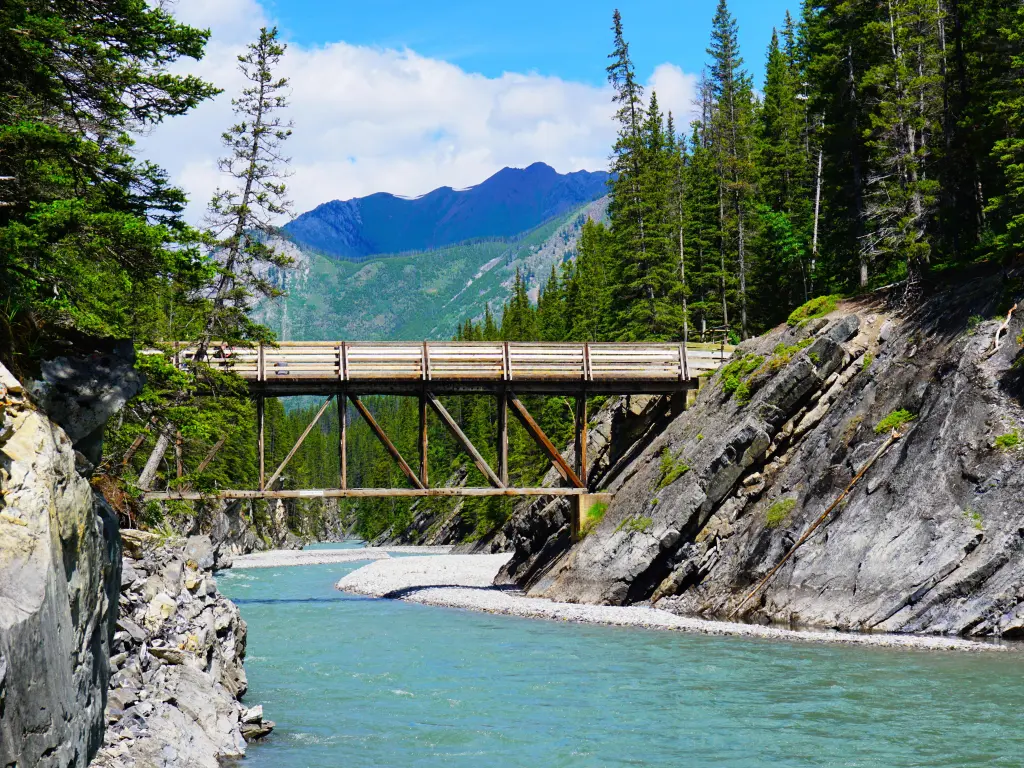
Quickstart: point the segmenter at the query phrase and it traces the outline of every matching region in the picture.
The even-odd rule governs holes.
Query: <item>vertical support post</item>
[[[264,395],[260,394],[256,398],[258,430],[259,479],[259,491],[265,490],[265,400]]]
[[[337,395],[336,402],[339,421],[339,469],[340,487],[343,491],[348,488],[347,479],[347,414],[348,398],[343,388]]]
[[[575,465],[576,474],[584,485],[588,484],[587,463],[587,403],[585,390],[575,398]]]
[[[508,403],[507,393],[503,388],[498,395],[498,475],[501,482],[504,486],[508,486]]]
[[[421,393],[419,400],[419,417],[420,439],[419,443],[420,465],[420,480],[425,488],[429,487],[428,456],[427,399],[425,395]]]

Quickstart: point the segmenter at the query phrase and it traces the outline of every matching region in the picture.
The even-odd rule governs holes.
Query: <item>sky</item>
[[[160,163],[191,196],[188,218],[197,223],[215,189],[229,182],[217,172],[221,133],[233,123],[230,98],[245,86],[234,59],[264,26],[276,25],[288,47],[280,71],[291,83],[289,115],[295,126],[285,149],[292,161],[288,189],[296,215],[326,201],[386,192],[416,197],[442,185],[462,188],[475,185],[505,166],[523,167],[540,160],[563,172],[606,169],[615,131],[605,69],[612,40],[611,15],[618,6],[639,79],[684,126],[692,116],[694,88],[704,64],[716,0],[524,0],[503,4],[471,0],[361,0],[171,0],[170,9],[181,21],[212,30],[206,56],[200,61],[182,60],[173,69],[200,75],[225,91],[186,116],[171,119],[139,139],[139,154]],[[786,9],[797,12],[796,0],[732,0],[730,7],[739,24],[741,52],[758,85],[773,26],[781,25]]]

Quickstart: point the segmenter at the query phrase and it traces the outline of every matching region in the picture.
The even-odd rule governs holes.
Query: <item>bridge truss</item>
[[[718,369],[732,349],[725,346],[632,343],[396,342],[282,342],[274,346],[239,347],[213,343],[207,351],[207,363],[245,378],[256,402],[258,427],[259,487],[254,490],[220,490],[211,493],[187,490],[151,491],[145,497],[153,500],[354,498],[378,496],[395,497],[574,496],[577,526],[580,510],[599,498],[587,489],[587,396],[598,394],[673,394],[697,387],[698,375]],[[274,489],[285,469],[333,401],[336,406],[340,428],[338,449],[339,481],[338,488],[290,490]],[[351,488],[348,482],[348,452],[349,402],[408,479],[409,488]],[[267,397],[326,394],[325,401],[280,465],[268,476],[265,461],[264,404]],[[489,487],[429,487],[427,414],[432,409],[489,483]],[[455,394],[485,394],[498,398],[498,465],[493,470],[438,398]],[[550,460],[565,484],[561,487],[527,488],[508,486],[508,417],[511,412]],[[419,404],[418,462],[416,468],[403,457],[362,400],[363,396],[380,394],[417,397]],[[523,404],[519,394],[559,395],[574,398],[575,446],[574,465],[570,465]],[[194,346],[174,345],[175,362],[182,364],[197,355]]]

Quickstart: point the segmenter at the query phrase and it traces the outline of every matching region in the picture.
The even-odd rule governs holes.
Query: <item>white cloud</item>
[[[657,66],[648,82],[648,95],[652,90],[656,91],[660,108],[667,115],[670,111],[674,117],[677,132],[688,133],[687,128],[697,112],[694,102],[697,93],[698,75],[683,72],[676,64],[664,63]]]
[[[478,183],[504,166],[522,167],[540,160],[562,172],[604,169],[614,137],[609,89],[533,74],[506,73],[496,79],[466,72],[453,64],[405,50],[382,49],[337,42],[312,48],[290,44],[282,65],[282,74],[291,80],[292,92],[288,112],[295,129],[286,146],[293,173],[287,184],[298,213],[331,199],[345,199],[381,191],[413,196],[444,185],[460,188]],[[226,92],[183,117],[170,120],[140,141],[140,151],[169,170],[174,181],[185,188],[192,200],[189,216],[197,220],[216,185],[225,183],[216,168],[220,133],[233,122],[229,99],[244,86],[235,58],[262,25],[272,23],[256,0],[180,0],[173,9],[181,20],[213,30],[206,57],[200,62],[184,61],[179,69],[199,74]],[[663,108],[678,115],[691,111],[695,78],[666,63],[656,69],[649,85],[655,87]]]

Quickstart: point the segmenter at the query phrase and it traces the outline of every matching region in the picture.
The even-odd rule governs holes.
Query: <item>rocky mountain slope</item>
[[[337,259],[293,242],[282,240],[277,244],[295,260],[295,267],[275,276],[286,297],[260,305],[255,318],[273,328],[282,339],[321,340],[346,339],[389,340],[448,338],[466,317],[481,317],[488,302],[496,312],[510,294],[516,270],[521,269],[534,296],[552,267],[573,256],[580,231],[587,218],[599,220],[606,216],[607,196],[578,207],[531,230],[509,238],[494,238],[412,253],[376,256],[360,261]]]
[[[932,290],[926,298],[899,312],[899,296],[882,294],[843,303],[825,317],[782,327],[740,346],[730,365],[707,382],[692,407],[674,417],[668,404],[638,410],[634,429],[623,432],[610,412],[600,414],[589,446],[596,484],[615,494],[603,517],[579,544],[570,543],[566,502],[539,502],[522,507],[497,537],[477,549],[513,549],[515,554],[498,579],[526,588],[530,594],[565,601],[618,604],[648,601],[682,614],[722,618],[730,616],[753,586],[779,562],[809,525],[839,497],[898,425],[903,436],[884,452],[827,520],[741,612],[749,620],[850,629],[1013,637],[1024,636],[1024,358],[1021,348],[1024,313],[1016,314],[998,351],[993,351],[996,316],[1024,294],[1024,267],[974,275]]]
[[[606,194],[608,173],[582,171],[562,175],[543,163],[536,163],[524,169],[505,168],[476,186],[463,190],[443,187],[416,198],[405,198],[385,193],[347,200],[327,202],[293,220],[283,228],[298,245],[335,258],[361,260],[371,255],[433,250],[473,239],[499,239],[512,237],[531,230],[553,218],[561,216]]]

